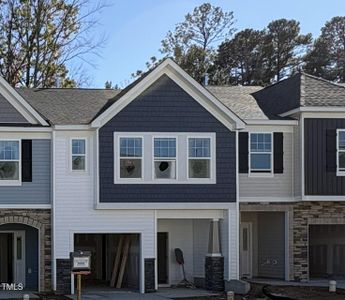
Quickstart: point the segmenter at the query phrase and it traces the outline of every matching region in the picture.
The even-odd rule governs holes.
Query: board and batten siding
[[[336,176],[336,153],[335,149],[336,141],[336,129],[345,129],[345,119],[328,118],[322,119],[306,118],[304,121],[304,141],[305,145],[304,149],[305,171],[305,195],[322,196],[341,196],[345,195],[345,176]],[[328,142],[333,144],[331,153],[327,147]],[[327,137],[328,132],[332,132],[332,136]],[[328,166],[329,162],[327,161],[332,161],[332,165]]]
[[[276,174],[272,177],[263,177],[247,176],[250,174],[243,173],[239,174],[239,192],[240,198],[254,198],[258,197],[262,198],[266,197],[273,198],[289,198],[293,197],[294,180],[293,179],[293,156],[294,140],[292,132],[283,132],[283,147],[284,155],[283,159],[284,169],[282,174]]]
[[[15,124],[20,123],[28,123],[28,121],[24,118],[22,114],[17,111],[5,98],[4,96],[0,94],[0,124],[7,123],[11,123]]]
[[[51,139],[32,139],[32,182],[24,182],[19,186],[0,186],[0,204],[51,204]]]
[[[150,258],[155,257],[155,214],[153,210],[98,210],[94,209],[95,201],[95,164],[96,160],[95,137],[95,132],[70,132],[61,131],[56,132],[55,145],[55,159],[58,163],[55,164],[55,258],[69,258],[69,252],[73,250],[73,233],[140,233],[143,252],[143,258]],[[81,172],[72,172],[70,166],[70,139],[73,137],[85,137],[87,140],[87,170],[85,173]]]
[[[236,134],[228,129],[196,101],[171,79],[164,75],[123,109],[112,119],[99,130],[99,160],[100,182],[100,202],[106,203],[113,202],[213,202],[236,202]],[[216,184],[114,184],[114,132],[208,132],[216,134]]]

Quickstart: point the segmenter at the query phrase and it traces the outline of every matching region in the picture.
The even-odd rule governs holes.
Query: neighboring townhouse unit
[[[11,282],[22,283],[27,289],[34,290],[51,289],[51,213],[50,209],[51,201],[51,135],[46,120],[32,108],[30,104],[11,87],[7,83],[4,79],[0,78],[0,282],[13,283]]]
[[[344,259],[345,243],[344,237],[345,227],[344,208],[345,192],[344,161],[345,137],[345,87],[302,73],[263,89],[248,93],[241,98],[228,93],[229,100],[241,102],[230,107],[247,123],[245,130],[239,134],[239,189],[241,218],[240,235],[240,276],[245,278],[258,277],[265,277],[289,280],[306,281],[315,278],[337,278],[345,275]]]

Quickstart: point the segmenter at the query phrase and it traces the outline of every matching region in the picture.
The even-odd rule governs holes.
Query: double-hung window
[[[176,138],[154,138],[154,179],[176,179]]]
[[[273,148],[272,143],[273,138],[272,137],[272,133],[251,133],[250,136],[250,147],[249,145],[250,151],[250,173],[272,173]]]
[[[211,142],[210,138],[188,138],[188,178],[211,178]]]
[[[12,140],[0,140],[0,184],[6,182],[14,182],[20,180],[20,142]]]
[[[72,163],[71,162],[72,167],[72,171],[85,171],[86,169],[86,140],[84,139],[72,139],[72,159],[71,157]]]
[[[345,176],[345,129],[341,129],[343,130],[338,130],[337,135],[337,173],[342,175],[344,174]]]
[[[120,137],[119,141],[120,149],[120,179],[142,179],[142,138],[138,137]]]

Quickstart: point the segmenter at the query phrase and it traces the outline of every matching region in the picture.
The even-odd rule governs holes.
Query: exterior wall
[[[293,166],[294,174],[293,172],[294,184],[294,196],[298,198],[301,197],[302,193],[301,188],[302,181],[301,170],[301,163],[302,165],[301,158],[301,139],[300,126],[296,126],[295,128],[294,126],[293,136],[294,140],[293,157]]]
[[[95,210],[94,206],[96,202],[96,179],[95,164],[96,160],[95,137],[95,132],[88,131],[80,132],[72,132],[58,131],[54,140],[55,163],[54,182],[55,199],[54,204],[55,219],[54,223],[55,229],[55,259],[69,259],[69,252],[73,250],[74,245],[73,238],[74,233],[137,233],[141,234],[142,259],[155,257],[155,215],[154,210]],[[70,166],[69,150],[70,148],[70,139],[73,137],[85,137],[87,140],[87,170],[85,173],[81,172],[72,172]],[[58,270],[63,278],[64,272]],[[141,265],[141,272],[143,272],[143,265]]]
[[[28,122],[1,94],[0,97],[0,123],[28,123]]]
[[[304,120],[304,133],[305,147],[304,151],[305,163],[305,195],[321,195],[328,196],[345,195],[345,176],[336,176],[336,170],[330,170],[327,165],[328,155],[331,155],[335,165],[336,153],[334,152],[328,153],[327,144],[327,131],[330,130],[334,131],[334,146],[336,143],[336,139],[335,132],[337,128],[345,128],[345,119],[338,119],[334,118],[324,119],[313,119],[309,118]]]
[[[169,220],[167,219],[158,219],[157,222],[157,232],[168,232],[168,245],[169,251],[168,255],[169,265],[169,279],[168,277],[169,284],[177,284],[183,279],[183,275],[181,266],[176,262],[174,251],[175,248],[179,248],[183,251],[185,263],[185,268],[186,276],[188,280],[193,280],[194,275],[193,242],[193,220],[187,219],[188,220],[174,219]]]
[[[208,251],[208,244],[210,225],[210,220],[201,219],[203,220],[193,220],[193,264],[194,268],[193,271],[194,278],[205,278],[205,258]]]
[[[50,204],[51,192],[51,140],[47,139],[32,139],[32,182],[23,182],[21,186],[0,186],[0,204]]]
[[[289,132],[284,132],[283,144],[284,150],[284,170],[282,174],[276,174],[272,177],[260,177],[248,176],[248,174],[239,174],[239,192],[240,198],[255,198],[259,197],[282,198],[292,198],[294,195],[294,183],[293,179],[294,175],[293,170],[293,164],[294,140],[293,133]]]
[[[236,201],[236,142],[235,132],[230,131],[192,98],[186,92],[170,79],[164,75],[136,99],[128,105],[99,130],[99,149],[100,155],[99,159],[100,179],[100,202],[232,202]],[[114,146],[113,136],[116,131],[121,132],[216,132],[216,184],[158,184],[114,184]]]
[[[49,291],[51,288],[51,217],[50,210],[40,209],[0,209],[0,229],[2,224],[9,228],[12,226],[15,228],[20,225],[17,224],[23,224],[35,228],[39,230],[39,274],[40,272],[39,280],[39,284],[40,290],[45,291]],[[27,243],[26,247],[30,247],[30,242],[27,238]]]
[[[309,262],[308,258],[309,254],[309,225],[316,224],[345,224],[345,202],[334,202],[330,201],[324,202],[302,202],[298,203],[294,206],[293,229],[293,233],[294,245],[293,249],[294,269],[294,280],[306,281],[309,280]]]

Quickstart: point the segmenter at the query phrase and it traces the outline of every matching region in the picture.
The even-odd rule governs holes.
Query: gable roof
[[[53,125],[83,125],[90,124],[99,111],[118,94],[121,90],[105,89],[71,89],[53,88],[41,89],[19,88],[16,91],[23,97]]]
[[[22,120],[26,120],[30,125],[38,125],[47,126],[49,125],[46,121],[20,94],[16,93],[18,92],[11,86],[10,86],[6,80],[0,76],[0,91],[1,99],[8,102],[13,109],[19,113],[23,118],[19,118]]]
[[[92,127],[101,127],[125,107],[164,74],[166,75],[183,89],[195,100],[218,119],[221,122],[230,129],[237,128],[244,128],[245,124],[242,119],[220,101],[206,89],[197,82],[181,68],[171,59],[167,58],[155,68],[136,81],[127,89],[121,92],[113,103],[98,115],[91,124]]]

